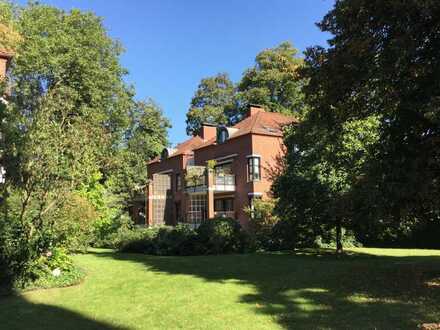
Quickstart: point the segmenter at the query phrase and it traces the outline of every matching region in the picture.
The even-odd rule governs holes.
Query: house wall
[[[252,134],[252,154],[261,156],[260,160],[261,162],[261,180],[253,182],[252,188],[252,192],[257,193],[261,193],[263,198],[271,198],[271,186],[276,175],[280,171],[282,158],[284,155],[284,146],[282,137],[260,135]]]
[[[246,155],[252,154],[252,139],[251,135],[245,135],[228,140],[222,144],[214,144],[194,151],[195,165],[206,166],[206,161],[236,154],[238,156],[233,157],[232,166],[232,170],[235,175],[235,185],[236,189],[234,193],[234,203],[235,215],[242,226],[246,227],[248,224],[248,219],[243,210],[248,204],[248,193],[252,191],[252,183],[247,181],[247,160]],[[220,163],[223,160],[219,160]]]
[[[184,191],[184,185],[183,180],[184,170],[190,156],[185,154],[181,154],[167,159],[148,164],[148,177],[150,182],[147,189],[147,199],[146,203],[147,223],[145,224],[152,225],[153,223],[153,201],[154,191],[152,182],[154,173],[155,174],[166,171],[170,171],[171,179],[171,200],[173,211],[172,222],[167,225],[176,225],[178,220],[176,217],[175,203],[180,201],[182,214],[186,208],[186,203]],[[176,191],[176,174],[180,174],[182,182],[180,191]]]
[[[253,134],[247,134],[228,140],[222,144],[214,144],[198,149],[193,150],[194,155],[180,155],[156,162],[148,165],[148,175],[151,181],[155,173],[170,171],[172,176],[171,195],[174,213],[176,201],[181,203],[181,213],[185,215],[189,202],[189,195],[185,193],[183,178],[189,157],[194,157],[194,165],[201,166],[207,166],[207,161],[216,159],[218,163],[231,159],[232,170],[235,175],[235,192],[213,194],[212,189],[208,189],[207,195],[208,203],[208,215],[212,218],[214,198],[223,196],[233,196],[235,216],[242,226],[246,228],[249,224],[249,220],[244,211],[245,207],[249,205],[249,198],[254,195],[266,198],[271,198],[271,186],[275,175],[279,171],[284,150],[282,137]],[[248,158],[252,155],[260,156],[260,162],[261,180],[248,182]],[[152,205],[154,192],[150,183],[147,193],[147,215],[147,224],[152,225]],[[180,173],[182,181],[182,189],[177,192],[175,178],[176,173]],[[209,188],[212,188],[214,180],[209,178]],[[174,214],[172,225],[177,223],[176,215]]]

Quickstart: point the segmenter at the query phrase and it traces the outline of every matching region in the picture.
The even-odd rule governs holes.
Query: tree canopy
[[[298,52],[290,42],[284,42],[276,47],[263,50],[255,57],[255,65],[251,68],[245,70],[240,81],[235,86],[226,73],[220,73],[215,76],[202,79],[191,102],[191,106],[187,114],[187,134],[197,135],[200,127],[203,122],[232,125],[243,118],[250,104],[258,104],[264,106],[267,111],[292,114],[299,118],[306,112],[306,106],[302,89],[306,81],[299,74],[304,62],[302,58],[298,57]]]
[[[303,59],[297,56],[298,52],[290,42],[284,42],[276,47],[263,50],[255,57],[255,66],[244,71],[241,81],[237,84],[237,97],[243,108],[250,104],[259,104],[265,106],[268,111],[299,115],[303,112],[304,104],[304,100],[302,90],[304,83],[299,74],[300,69],[303,65]]]
[[[160,109],[152,101],[144,102],[135,100],[133,88],[124,83],[124,75],[128,72],[120,65],[121,45],[108,36],[101,19],[93,14],[74,10],[67,12],[53,7],[32,2],[22,8],[2,1],[0,5],[0,35],[7,28],[13,37],[8,42],[7,48],[15,51],[6,83],[11,87],[7,103],[1,103],[0,123],[1,127],[1,167],[6,168],[6,181],[2,186],[2,215],[0,222],[0,273],[26,278],[32,270],[35,262],[43,252],[75,240],[60,231],[72,230],[69,212],[76,212],[75,217],[82,219],[81,210],[85,212],[83,218],[92,221],[112,212],[94,212],[106,207],[102,190],[117,194],[125,207],[136,188],[146,184],[146,162],[168,144],[166,131],[169,126]],[[120,181],[120,173],[124,173],[124,179]]]
[[[439,191],[438,174],[440,169],[439,144],[439,126],[440,42],[440,6],[437,2],[414,1],[394,2],[340,0],[318,25],[322,31],[332,33],[328,48],[312,47],[307,50],[303,75],[308,82],[304,89],[310,111],[303,122],[287,138],[288,153],[286,170],[277,188],[284,205],[299,223],[309,217],[300,213],[326,209],[326,213],[315,218],[315,223],[326,222],[328,218],[350,219],[352,225],[360,227],[362,235],[383,235],[391,231],[410,231],[414,228],[439,220]],[[327,169],[320,174],[314,175],[313,182],[319,182],[320,197],[326,196],[329,203],[324,209],[317,206],[325,199],[318,198],[305,179],[314,168],[313,163]],[[341,194],[348,196],[349,207],[337,208],[348,211],[341,214],[331,206],[340,200]],[[345,127],[350,127],[348,134],[360,141],[350,145],[345,142]],[[338,152],[340,145],[351,150],[348,154]],[[295,203],[310,204],[299,210]],[[308,184],[294,188],[295,182],[303,182]],[[335,190],[333,180],[342,185]],[[288,203],[291,193],[297,196]],[[336,171],[342,163],[344,171]],[[299,197],[301,192],[305,194],[302,202]],[[300,142],[315,140],[312,144]],[[312,140],[307,138],[313,134]]]
[[[192,135],[198,135],[202,123],[206,122],[213,123],[225,124],[229,123],[234,114],[234,99],[235,95],[234,86],[227,73],[220,73],[214,76],[202,79],[191,101],[191,105],[187,115],[187,134]]]

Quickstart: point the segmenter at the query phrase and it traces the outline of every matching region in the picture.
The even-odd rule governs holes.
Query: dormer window
[[[164,148],[161,153],[161,159],[163,160],[168,158],[169,157],[169,153],[168,148]]]
[[[224,126],[219,126],[217,130],[217,143],[219,144],[223,143],[227,140],[229,136],[227,128]]]

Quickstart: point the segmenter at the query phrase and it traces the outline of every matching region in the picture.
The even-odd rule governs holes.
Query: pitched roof
[[[282,128],[286,125],[298,122],[298,120],[293,117],[278,113],[260,111],[255,114],[251,116],[246,118],[238,123],[232,127],[235,131],[228,137],[231,139],[248,134],[256,134],[272,136],[283,136]],[[216,138],[212,138],[199,146],[194,149],[200,149],[207,146],[211,145],[216,144]]]
[[[194,149],[196,148],[205,142],[202,138],[198,136],[195,136],[179,144],[175,147],[173,152],[169,155],[169,158],[184,154],[192,154]],[[154,163],[160,160],[160,156],[158,156],[153,159],[148,164]]]

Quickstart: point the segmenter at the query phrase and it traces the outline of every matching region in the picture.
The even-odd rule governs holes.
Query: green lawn
[[[440,322],[440,251],[414,250],[356,249],[351,255],[339,257],[325,253],[262,254],[189,257],[160,257],[130,254],[117,254],[110,251],[95,251],[89,254],[76,256],[75,260],[88,274],[84,282],[76,287],[26,292],[20,297],[0,298],[0,329],[253,329],[275,329],[279,328],[300,329],[416,329],[418,324],[424,322]]]

